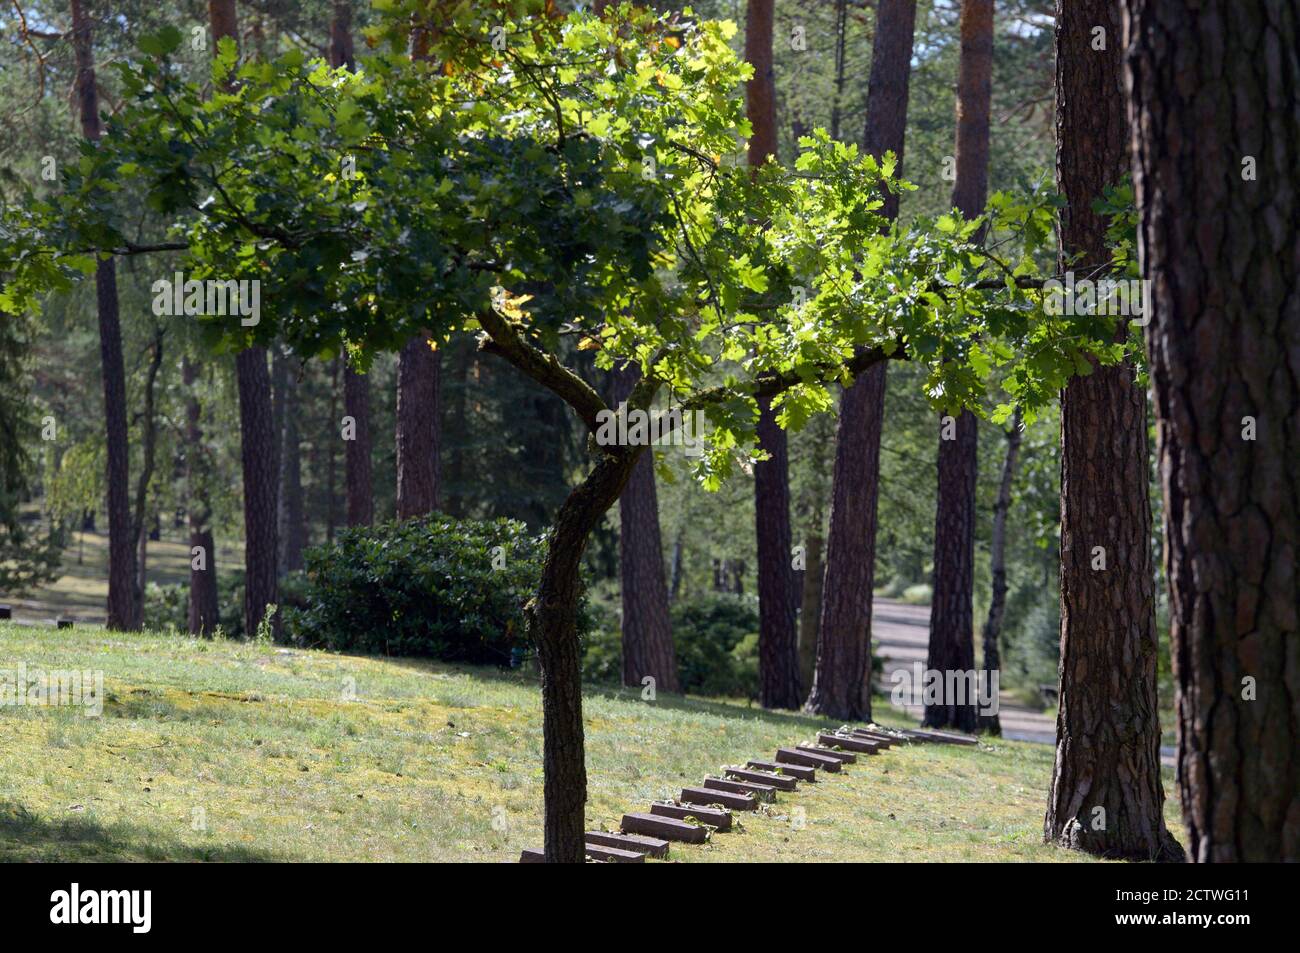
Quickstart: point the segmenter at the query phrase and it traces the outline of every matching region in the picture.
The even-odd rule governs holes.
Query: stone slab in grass
[[[735,793],[707,787],[687,787],[682,790],[679,800],[684,803],[708,805],[717,804],[727,808],[735,810],[752,811],[757,809],[757,799],[751,795]]]
[[[751,794],[761,801],[774,801],[776,797],[776,788],[772,785],[713,777],[707,777],[703,783],[704,787],[714,790],[742,794]]]
[[[664,839],[635,834],[624,834],[600,831],[588,831],[584,836],[587,846],[596,845],[641,853],[658,859],[667,858],[669,851],[669,842]]]
[[[876,742],[866,739],[828,733],[819,733],[818,738],[819,743],[830,748],[838,747],[848,751],[856,752],[871,755],[878,754],[881,748]]]
[[[841,768],[841,761],[837,759],[795,748],[779,748],[776,753],[776,761],[785,764],[792,764],[815,768],[832,772],[839,772]]]
[[[829,757],[846,764],[851,764],[856,763],[858,757],[854,754],[846,751],[835,750],[824,746],[819,745],[801,744],[796,746],[799,750],[825,757]]]
[[[646,855],[644,853],[592,843],[588,841],[584,847],[585,853],[593,859],[605,862],[622,863],[644,863]]]
[[[816,783],[816,767],[786,763],[781,763],[751,759],[747,763],[748,767],[767,772],[777,772],[808,783]]]
[[[519,863],[545,863],[545,857],[543,849],[531,848],[526,848],[522,850]]]
[[[904,737],[889,735],[867,729],[857,728],[853,728],[850,733],[854,737],[872,741],[884,748],[888,748],[895,744],[904,743],[908,740]]]
[[[797,781],[794,777],[778,774],[774,772],[756,770],[733,766],[724,766],[724,773],[729,777],[738,780],[768,785],[782,791],[795,791],[797,787]]]
[[[697,844],[705,842],[708,838],[708,828],[673,818],[649,813],[634,812],[623,815],[621,824],[622,830],[627,833],[635,833],[666,840]]]
[[[651,807],[651,813],[681,820],[687,820],[694,818],[697,822],[715,827],[720,832],[728,832],[732,826],[732,815],[728,810],[700,805],[653,803]]]
[[[923,742],[969,745],[978,745],[978,740],[975,736],[932,729],[906,729],[906,734],[910,737]]]

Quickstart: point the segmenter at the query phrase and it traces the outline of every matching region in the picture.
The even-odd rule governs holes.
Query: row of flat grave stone
[[[863,728],[844,726],[834,731],[818,732],[817,743],[778,748],[772,761],[751,759],[743,766],[724,766],[721,777],[708,776],[700,786],[684,787],[676,800],[652,803],[649,811],[623,814],[620,832],[590,831],[585,834],[586,856],[592,862],[642,863],[648,858],[667,859],[671,842],[703,844],[714,834],[732,830],[734,811],[756,811],[760,803],[775,802],[778,792],[795,792],[799,782],[816,783],[818,772],[840,773],[843,765],[856,763],[859,756],[874,756],[898,743],[978,744],[973,736],[928,729],[888,729],[873,724]],[[521,852],[520,863],[544,863],[544,850],[529,847]]]
[[[12,620],[12,606],[5,604],[0,604],[0,621]],[[64,618],[59,618],[54,621],[58,629],[69,629],[73,627],[74,623],[74,619]]]

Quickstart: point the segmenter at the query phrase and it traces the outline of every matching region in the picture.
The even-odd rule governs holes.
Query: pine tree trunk
[[[438,508],[439,406],[440,354],[431,349],[427,337],[415,336],[405,344],[399,354],[396,451],[397,483],[397,519],[402,520],[431,513]]]
[[[1134,369],[1124,362],[1069,381],[1061,396],[1061,655],[1056,757],[1044,830],[1045,840],[1097,855],[1138,859],[1182,860],[1182,850],[1164,826],[1156,681],[1158,646],[1155,612],[1145,393],[1136,384]],[[1071,268],[1090,277],[1104,270],[1110,258],[1105,235],[1107,220],[1092,208],[1106,187],[1120,182],[1127,165],[1117,10],[1106,0],[1057,0],[1057,187],[1067,203],[1060,215],[1061,271]],[[1094,48],[1095,27],[1105,29],[1106,50]]]
[[[239,400],[244,501],[246,587],[244,617],[246,637],[253,637],[269,606],[278,603],[277,485],[278,481],[278,465],[276,439],[272,422],[271,389],[265,347],[254,346],[237,353],[236,360]],[[278,612],[273,622],[278,627]]]
[[[138,548],[137,571],[135,598],[143,614],[144,596],[147,580],[147,547],[149,535],[147,523],[148,490],[156,465],[157,425],[155,410],[157,380],[163,360],[163,330],[158,327],[155,331],[153,352],[147,372],[144,393],[144,406],[141,418],[142,440],[142,466],[137,478],[132,531]]]
[[[938,704],[926,704],[922,724],[931,727],[950,727],[966,731],[977,729],[977,705],[969,690],[958,695],[947,692],[948,677],[974,671],[973,616],[974,499],[977,471],[977,422],[974,415],[964,410],[955,420],[950,441],[941,438],[938,460],[938,495],[936,513],[933,597],[931,607],[927,669],[942,676],[946,688]]]
[[[806,707],[810,713],[848,720],[871,720],[871,636],[879,479],[879,458],[886,380],[886,364],[882,362],[864,371],[842,395],[837,433],[834,477],[814,683]],[[893,151],[901,164],[904,148],[916,10],[915,0],[899,0],[878,8],[867,99],[867,118],[864,136],[864,151],[877,158]],[[886,193],[883,213],[892,220],[898,213],[898,195]]]
[[[1021,441],[1022,415],[1017,407],[1006,435],[1007,447],[1000,478],[999,489],[994,508],[990,545],[991,593],[989,609],[982,634],[982,677],[991,690],[995,672],[1000,677],[1000,657],[999,640],[1004,618],[1008,587],[1006,565],[1006,529],[1011,501],[1013,480]],[[1000,716],[995,711],[990,714],[979,713],[979,729],[992,735],[1001,736]]]
[[[332,66],[353,68],[354,63],[354,45],[351,33],[352,12],[349,0],[333,0],[330,30],[329,61]]]
[[[640,686],[647,675],[655,679],[656,690],[675,693],[680,691],[664,570],[655,478],[653,452],[648,450],[641,454],[619,499],[620,519],[619,537],[621,577],[622,633],[622,679],[625,686]],[[632,365],[611,370],[611,388],[614,408],[627,399],[641,375]]]
[[[218,623],[218,594],[215,545],[211,524],[212,509],[209,502],[203,442],[201,406],[195,393],[199,367],[187,357],[182,357],[182,379],[186,394],[186,490],[191,556],[191,569],[189,578],[188,627],[190,634],[211,636]],[[197,546],[200,550],[202,568],[195,568],[196,557],[194,551]]]
[[[1205,2],[1124,0],[1125,63],[1143,275],[1153,283],[1154,315],[1147,327],[1163,493],[1174,672],[1177,685],[1179,788],[1194,862],[1300,861],[1300,664],[1300,584],[1295,567],[1300,535],[1300,275],[1300,201],[1294,177],[1300,162],[1300,15],[1288,0],[1209,0]]]
[[[297,376],[291,367],[287,367],[283,386],[283,419],[279,432],[280,474],[279,522],[280,564],[284,573],[303,569],[306,534],[301,465],[301,446],[298,417],[300,411]]]
[[[371,525],[374,517],[370,414],[370,387],[368,377],[353,371],[350,366],[344,366],[344,402],[345,414],[353,419],[354,438],[345,442],[345,471],[347,506],[347,521],[349,526]]]
[[[799,672],[797,613],[792,565],[792,533],[790,521],[787,434],[777,423],[769,399],[760,399],[759,447],[770,455],[769,459],[755,465],[755,514],[758,568],[757,586],[760,618],[759,645],[759,703],[766,708],[797,709],[803,701]]]
[[[758,444],[770,457],[754,465],[760,627],[759,640],[759,696],[763,707],[796,708],[801,704],[794,581],[791,564],[792,531],[790,522],[787,435],[777,424],[769,402],[760,402]],[[744,58],[754,66],[754,75],[747,85],[747,110],[752,129],[748,150],[748,165],[757,168],[777,153],[773,57],[773,0],[748,0]]]
[[[939,440],[933,599],[930,622],[929,669],[945,677],[973,670],[973,554],[978,438],[976,417],[964,410],[956,419],[955,440]],[[966,218],[981,215],[986,201],[990,147],[991,76],[993,37],[993,0],[963,0],[960,18],[961,49],[958,78],[956,168],[953,203]],[[971,698],[948,697],[946,693],[940,704],[925,706],[924,725],[975,730],[978,718]]]
[[[824,566],[823,559],[824,539],[820,533],[813,532],[805,536],[805,565],[800,602],[799,621],[799,651],[801,684],[814,685],[819,622],[821,611]]]
[[[141,627],[143,610],[136,593],[136,555],[130,506],[129,453],[125,372],[122,348],[115,261],[111,259],[97,261],[96,290],[106,434],[106,487],[109,540],[109,584],[106,625],[111,630],[134,630]],[[80,0],[70,0],[72,35],[76,67],[76,93],[83,136],[92,143],[97,142],[101,134],[94,63],[92,26]]]

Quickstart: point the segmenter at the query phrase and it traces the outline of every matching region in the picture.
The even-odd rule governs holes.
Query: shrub
[[[756,601],[750,597],[719,593],[675,604],[672,610],[674,637],[681,684],[684,691],[700,694],[753,698],[757,696],[758,684],[757,664],[758,614]]]
[[[915,584],[907,587],[902,594],[902,600],[909,605],[930,605],[933,594],[932,587],[928,584]]]
[[[286,632],[296,644],[365,653],[429,657],[475,664],[516,664],[527,651],[523,607],[539,583],[543,552],[543,538],[530,536],[522,522],[502,519],[491,521],[458,520],[437,515],[416,519],[340,531],[333,546],[313,547],[306,552],[306,587],[294,596],[303,604],[284,609]],[[580,635],[588,627],[584,602],[579,620]]]

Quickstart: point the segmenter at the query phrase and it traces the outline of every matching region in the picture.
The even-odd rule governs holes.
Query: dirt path
[[[883,685],[886,691],[893,689],[892,673],[900,669],[910,669],[915,662],[926,663],[929,628],[929,608],[877,597],[874,601],[872,624],[872,637],[879,645],[879,654],[885,659]],[[999,714],[1004,736],[1010,739],[1042,743],[1055,745],[1055,721],[1042,712],[1029,708],[1006,692],[1001,691]],[[913,700],[904,706],[909,714],[919,719],[923,713],[916,685]],[[1161,749],[1161,762],[1173,768],[1175,748],[1166,746]]]

